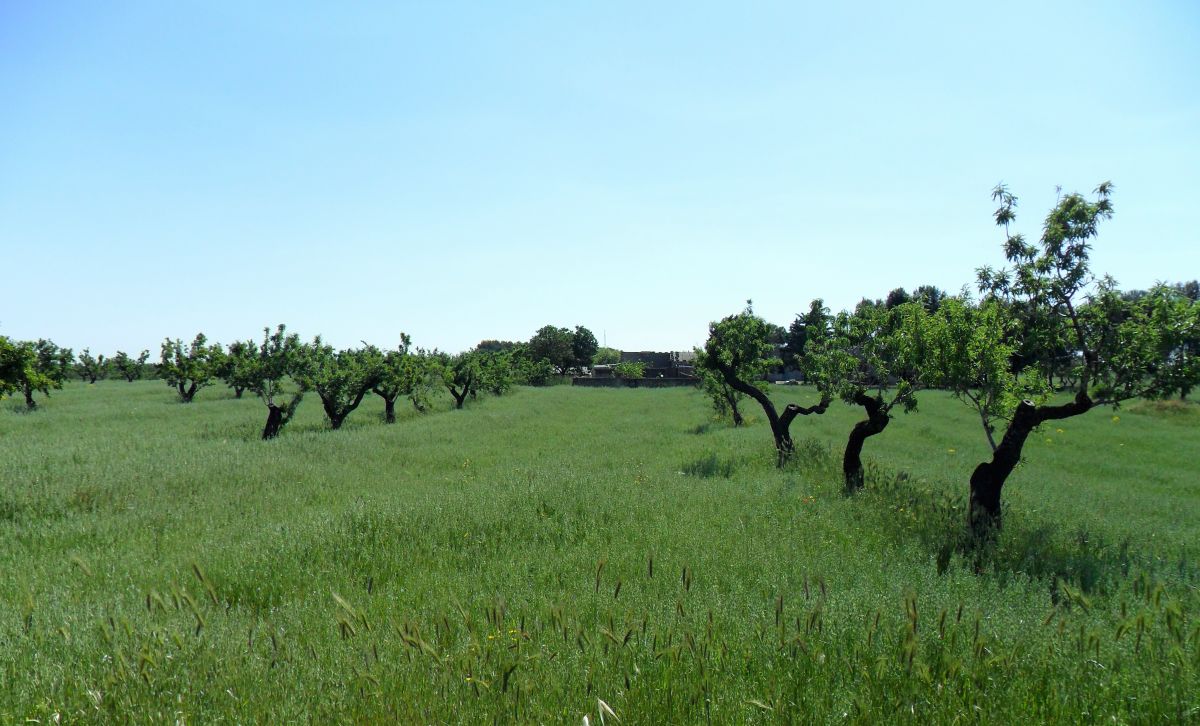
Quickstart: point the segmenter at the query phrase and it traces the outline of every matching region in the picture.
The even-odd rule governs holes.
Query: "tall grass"
[[[89,721],[579,722],[665,723],[951,721],[1184,722],[1200,717],[1200,629],[1197,625],[1197,435],[1180,417],[1129,411],[1086,417],[1032,441],[1008,488],[1011,511],[995,551],[982,558],[957,546],[966,478],[986,447],[957,403],[927,394],[920,414],[899,418],[865,451],[872,465],[864,496],[842,497],[838,456],[856,413],[849,408],[796,424],[800,453],[791,467],[778,471],[763,423],[739,430],[711,423],[705,400],[688,390],[526,389],[453,412],[443,400],[436,412],[384,426],[381,403],[367,402],[337,432],[325,431],[318,407],[305,405],[280,440],[259,442],[262,404],[210,388],[182,407],[160,383],[70,385],[34,414],[0,413],[0,721],[61,719]]]

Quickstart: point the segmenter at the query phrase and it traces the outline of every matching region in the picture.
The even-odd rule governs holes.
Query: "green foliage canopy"
[[[161,376],[169,386],[176,388],[181,402],[190,403],[198,391],[212,383],[218,372],[224,356],[223,350],[219,344],[209,344],[204,333],[198,333],[190,345],[185,346],[180,339],[165,339],[161,348],[159,371]]]

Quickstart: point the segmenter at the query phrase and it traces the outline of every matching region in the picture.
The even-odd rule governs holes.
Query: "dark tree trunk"
[[[385,403],[385,422],[390,424],[396,422],[395,413],[395,402],[400,395],[400,391],[396,389],[384,389],[376,387],[372,388],[372,392],[382,398]]]
[[[273,403],[268,403],[269,414],[262,435],[263,440],[272,439],[278,435],[284,423],[283,411]]]
[[[455,401],[455,409],[461,409],[469,391],[468,387],[464,387],[461,392],[457,391],[452,386],[448,386],[448,389]]]
[[[794,445],[790,433],[791,422],[799,415],[823,414],[827,409],[831,399],[827,396],[823,396],[821,402],[811,407],[801,407],[795,404],[788,404],[782,415],[779,415],[773,403],[764,391],[738,378],[732,368],[718,363],[718,369],[730,387],[755,399],[763,409],[769,420],[778,453],[778,465],[782,466],[794,450]]]
[[[330,422],[332,429],[339,429],[347,416],[358,407],[369,389],[363,388],[356,396],[353,401],[343,408],[339,408],[335,399],[326,397],[318,392],[322,400],[323,407]]]
[[[234,386],[235,398],[237,399],[241,399],[243,395],[245,389],[244,387]]]
[[[882,432],[890,421],[890,416],[881,399],[870,397],[861,392],[856,394],[854,402],[865,409],[868,417],[866,420],[858,422],[851,431],[843,458],[843,468],[846,492],[850,494],[862,489],[864,481],[864,471],[861,455],[866,439]]]
[[[29,386],[25,386],[23,391],[26,405],[28,410],[36,409],[37,405],[33,397],[33,389]]]
[[[1019,404],[1000,444],[994,449],[991,461],[979,463],[971,476],[969,508],[970,526],[977,542],[986,540],[1001,527],[1001,495],[1004,484],[1020,460],[1023,446],[1030,432],[1046,421],[1071,417],[1084,413],[1092,407],[1092,402],[1086,393],[1081,391],[1076,396],[1074,402],[1057,406],[1038,406],[1027,400]]]
[[[194,382],[189,386],[185,387],[184,382],[180,381],[177,385],[178,392],[182,403],[191,403],[198,389],[198,385]]]

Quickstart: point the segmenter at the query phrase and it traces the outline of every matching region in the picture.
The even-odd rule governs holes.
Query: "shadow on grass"
[[[715,453],[710,453],[691,462],[686,462],[681,465],[681,472],[686,475],[701,478],[711,478],[715,477],[730,478],[736,468],[736,463],[732,460],[719,459]]]
[[[993,542],[980,546],[970,535],[967,522],[967,486],[964,481],[960,491],[950,491],[910,477],[906,472],[894,472],[874,464],[866,465],[865,490],[854,497],[875,520],[869,523],[895,542],[916,543],[936,561],[939,573],[944,573],[955,560],[979,573],[1004,583],[1013,579],[1045,581],[1055,593],[1060,580],[1087,593],[1113,591],[1119,583],[1147,573],[1188,583],[1200,582],[1200,567],[1184,553],[1178,560],[1169,560],[1135,549],[1128,537],[1114,542],[1081,526],[1072,530],[1021,511],[1005,514],[1004,527]],[[840,484],[841,471],[837,458],[829,448],[815,441],[798,442],[791,467],[802,468],[828,482]]]

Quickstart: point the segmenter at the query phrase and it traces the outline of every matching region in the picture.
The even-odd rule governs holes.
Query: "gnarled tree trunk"
[[[26,385],[23,390],[25,402],[28,410],[36,409],[37,404],[33,397],[33,390],[31,386]]]
[[[1085,392],[1080,391],[1073,402],[1057,406],[1038,406],[1027,400],[1020,402],[1000,443],[994,450],[992,459],[977,466],[970,478],[969,518],[971,530],[977,541],[987,540],[1001,525],[1001,495],[1004,484],[1020,460],[1023,446],[1030,432],[1046,421],[1066,418],[1084,413],[1092,407],[1092,401]]]
[[[263,440],[272,439],[278,435],[284,423],[284,418],[282,409],[273,403],[268,403],[269,414],[262,435]]]
[[[757,387],[738,379],[732,368],[718,362],[717,366],[728,386],[755,399],[763,409],[769,421],[778,454],[778,465],[782,466],[794,450],[794,444],[790,434],[790,423],[799,415],[823,414],[827,409],[831,399],[826,394],[817,405],[810,407],[802,407],[795,404],[788,404],[781,416],[767,394]]]
[[[856,492],[863,487],[864,477],[864,470],[861,458],[861,453],[866,439],[882,432],[890,421],[890,416],[881,399],[868,396],[861,392],[855,395],[854,402],[865,409],[868,417],[866,420],[858,422],[851,431],[843,458],[843,470],[846,490],[848,494]]]
[[[184,382],[180,381],[177,385],[177,389],[182,403],[191,403],[198,389],[198,385],[194,382],[189,386],[185,387]]]
[[[338,408],[337,402],[334,398],[321,395],[323,407],[333,430],[339,429],[347,416],[360,405],[368,389],[364,388],[356,396],[345,408]]]
[[[472,392],[472,378],[468,377],[467,381],[463,385],[461,391],[456,390],[453,384],[447,384],[447,388],[451,394],[455,401],[455,409],[461,409],[468,394]]]

